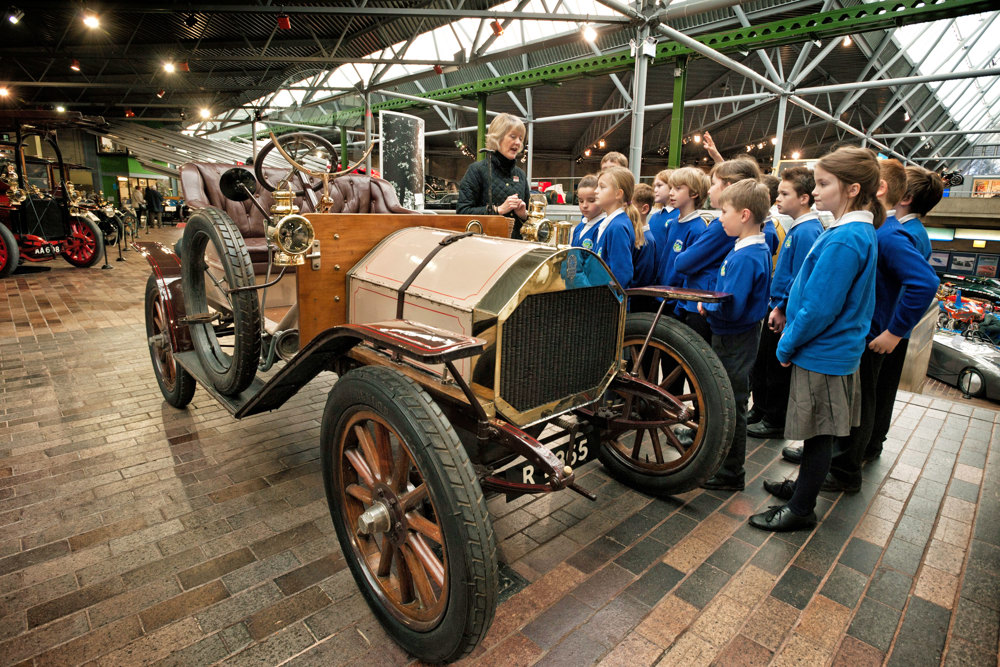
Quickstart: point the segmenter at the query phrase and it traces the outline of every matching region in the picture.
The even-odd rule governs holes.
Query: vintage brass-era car
[[[155,374],[167,402],[183,408],[199,383],[239,419],[277,408],[320,372],[333,371],[338,377],[325,402],[319,446],[328,504],[343,553],[365,598],[390,635],[415,657],[434,662],[458,659],[476,647],[492,622],[497,594],[496,544],[483,493],[539,494],[568,489],[594,499],[575,479],[574,468],[597,456],[612,476],[647,493],[670,494],[694,489],[718,468],[734,429],[734,403],[727,375],[712,349],[691,329],[658,313],[627,313],[628,296],[596,253],[566,245],[568,223],[557,229],[536,213],[522,231],[527,236],[551,236],[550,243],[510,239],[509,219],[497,216],[422,215],[399,208],[390,185],[378,178],[314,171],[301,163],[327,144],[313,135],[296,132],[271,141],[262,154],[277,146],[296,170],[265,169],[263,154],[255,161],[256,176],[235,167],[212,183],[212,165],[186,165],[181,173],[192,212],[178,246],[136,243],[153,267],[146,294],[147,335]],[[631,295],[712,301],[727,295],[648,287]],[[222,209],[261,222],[259,239],[245,220],[236,223]],[[316,210],[341,211],[297,213],[293,202]],[[206,205],[217,190],[229,198]]]

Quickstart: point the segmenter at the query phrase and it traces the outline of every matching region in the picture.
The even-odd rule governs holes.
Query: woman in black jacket
[[[456,213],[468,215],[481,215],[498,214],[513,218],[512,238],[521,239],[520,227],[527,218],[527,205],[530,189],[526,174],[516,164],[516,159],[523,146],[525,127],[521,120],[508,114],[499,114],[490,124],[486,139],[487,149],[486,158],[471,165],[461,181]]]

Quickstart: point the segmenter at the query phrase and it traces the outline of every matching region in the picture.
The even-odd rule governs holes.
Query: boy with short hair
[[[768,173],[761,176],[761,181],[768,189],[771,203],[767,217],[762,225],[762,229],[768,246],[772,254],[772,264],[776,263],[781,244],[784,239],[785,231],[775,217],[777,211],[774,205],[778,195],[778,191],[780,180],[777,176]]]
[[[767,187],[752,179],[744,179],[726,188],[716,203],[722,207],[720,218],[723,229],[728,237],[737,239],[734,247],[726,256],[719,269],[714,289],[733,295],[730,300],[717,303],[698,303],[698,310],[707,319],[712,332],[712,347],[725,368],[733,389],[736,409],[736,424],[731,445],[721,466],[714,476],[704,483],[704,488],[726,490],[742,490],[745,484],[746,420],[750,373],[758,347],[761,322],[767,313],[771,271],[771,255],[760,227],[770,205]]]
[[[783,171],[775,203],[779,213],[791,218],[774,270],[770,290],[770,314],[761,334],[760,345],[752,377],[752,391],[754,407],[748,420],[748,435],[759,438],[781,437],[783,433],[790,386],[791,368],[782,366],[776,359],[777,344],[785,324],[785,310],[791,285],[812,245],[823,231],[823,227],[816,213],[811,210],[814,201],[812,193],[815,186],[812,171],[804,167],[794,167]]]
[[[604,219],[605,215],[598,205],[596,196],[597,176],[592,174],[583,177],[578,185],[577,191],[578,203],[582,217],[581,222],[572,230],[571,245],[575,247],[581,247],[592,250],[596,242],[596,236],[599,223]]]
[[[605,154],[602,158],[600,166],[601,171],[609,167],[619,166],[621,167],[628,168],[628,159],[623,153],[612,151]]]
[[[644,244],[633,249],[633,263],[635,271],[631,287],[643,287],[656,284],[657,276],[659,251],[655,237],[648,233],[650,228],[647,221],[651,209],[655,202],[653,188],[645,183],[640,183],[635,186],[632,198],[632,202],[639,211],[640,221],[639,225],[643,231]],[[632,310],[643,310],[638,305],[633,298]]]
[[[942,198],[944,185],[939,175],[922,167],[909,166],[905,168],[906,184],[904,194],[896,206],[896,216],[904,231],[909,234],[921,256],[928,260],[931,253],[931,244],[920,218],[926,216]],[[864,459],[869,460],[879,457],[891,423],[893,406],[908,348],[909,334],[908,332],[892,351],[884,357],[877,382],[874,424],[865,450]]]
[[[691,167],[683,167],[672,172],[669,177],[670,192],[669,201],[678,213],[678,218],[666,227],[665,247],[661,250],[658,285],[679,287],[683,285],[684,277],[675,271],[674,266],[678,254],[690,246],[706,228],[706,224],[701,215],[700,207],[704,205],[710,184],[708,177],[701,170]]]

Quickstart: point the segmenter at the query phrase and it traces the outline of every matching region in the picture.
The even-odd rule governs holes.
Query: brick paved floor
[[[296,664],[406,664],[410,660],[385,635],[365,605],[340,555],[323,494],[316,447],[323,402],[333,379],[324,374],[276,413],[235,421],[201,389],[187,411],[173,410],[160,399],[144,342],[142,307],[146,265],[133,253],[112,271],[78,270],[56,261],[47,272],[22,274],[0,281],[0,664]],[[599,494],[596,504],[569,493],[490,504],[502,556],[529,584],[500,606],[488,637],[468,662],[491,665],[809,664],[996,665],[1000,608],[1000,454],[996,445],[997,413],[974,404],[921,395],[901,395],[885,456],[867,469],[862,493],[821,497],[822,522],[815,532],[772,536],[745,526],[747,515],[774,502],[761,488],[760,478],[793,474],[793,467],[779,460],[781,441],[751,441],[747,466],[751,482],[743,493],[693,492],[678,498],[652,499],[606,478],[596,461],[585,468],[581,483]],[[179,230],[167,229],[149,238],[174,238]]]

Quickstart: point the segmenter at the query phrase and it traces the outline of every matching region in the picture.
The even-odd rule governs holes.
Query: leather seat
[[[193,210],[210,206],[223,211],[233,220],[242,234],[256,273],[261,274],[266,271],[268,258],[263,214],[249,201],[235,202],[224,197],[219,188],[219,179],[224,172],[232,168],[233,164],[194,162],[183,165],[180,170],[181,184],[187,205]],[[383,179],[362,175],[350,174],[336,178],[332,183],[331,193],[334,203],[330,213],[360,213],[407,214],[416,212],[405,209],[400,205],[393,186]],[[265,210],[269,210],[273,202],[272,193],[259,186],[256,197]],[[287,169],[265,167],[264,171],[269,180],[275,182],[287,174]],[[296,198],[295,203],[302,213],[314,212],[314,208],[309,198]]]

